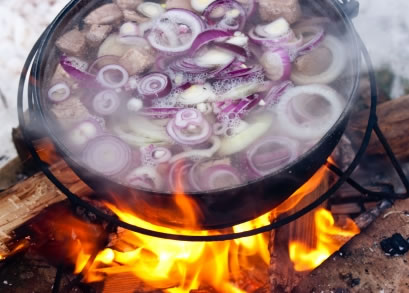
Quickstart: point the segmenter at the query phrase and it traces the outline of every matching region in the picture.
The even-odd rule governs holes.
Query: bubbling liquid
[[[188,192],[200,192],[235,187],[261,178],[287,167],[317,143],[335,124],[343,112],[349,91],[342,82],[348,75],[348,62],[341,36],[329,20],[302,13],[297,0],[291,4],[273,3],[274,9],[266,9],[265,1],[243,0],[217,0],[204,7],[199,0],[185,0],[158,2],[161,6],[152,6],[148,12],[138,8],[139,0],[129,6],[110,3],[96,7],[78,23],[71,23],[64,34],[56,42],[59,64],[48,84],[47,92],[50,112],[63,130],[63,140],[76,160],[89,169],[130,187],[166,192],[172,192],[181,188]]]

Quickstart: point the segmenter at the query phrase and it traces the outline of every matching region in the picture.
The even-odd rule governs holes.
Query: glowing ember
[[[359,228],[356,225],[351,219],[347,219],[346,224],[342,227],[337,227],[333,218],[330,212],[324,209],[319,209],[315,214],[316,244],[315,248],[307,247],[304,243],[297,241],[291,242],[289,248],[289,255],[294,264],[295,271],[308,271],[317,267],[349,240],[351,238],[360,232]]]

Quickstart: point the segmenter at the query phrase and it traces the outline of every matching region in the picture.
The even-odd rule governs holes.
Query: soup
[[[298,1],[242,0],[168,0],[164,2],[152,2],[136,0],[117,0],[95,8],[79,23],[74,23],[56,42],[59,54],[59,61],[47,90],[49,110],[59,125],[64,143],[76,159],[88,169],[131,187],[162,192],[189,192],[217,190],[242,185],[278,171],[292,163],[324,137],[343,112],[346,102],[341,86],[348,62],[341,36],[326,19],[303,14]]]

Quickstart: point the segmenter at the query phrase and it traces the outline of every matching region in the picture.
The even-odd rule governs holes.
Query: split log
[[[378,106],[377,113],[380,127],[396,155],[401,159],[409,160],[409,147],[408,149],[409,139],[408,133],[409,115],[409,96],[405,96],[400,98],[388,101]],[[362,136],[368,121],[369,114],[368,110],[363,110],[355,115],[351,121],[352,135],[357,138],[356,140],[360,142],[362,140]],[[368,154],[377,155],[384,155],[385,152],[381,144],[375,136],[374,134],[373,136],[367,150]]]
[[[409,292],[409,264],[407,255],[396,257],[386,256],[380,247],[380,241],[391,236],[395,233],[401,233],[406,239],[409,235],[409,200],[397,201],[392,208],[385,211],[378,217],[372,225],[345,245],[341,253],[338,253],[331,257],[302,281],[294,291],[302,293],[307,292],[321,292],[325,293],[334,292]]]
[[[7,254],[8,251],[6,243],[12,239],[13,231],[42,212],[46,208],[56,203],[64,201],[66,197],[42,173],[38,173],[33,176],[0,193],[0,254]],[[61,162],[54,165],[51,169],[70,190],[78,194],[89,194],[90,191],[86,185],[69,169],[65,163]]]

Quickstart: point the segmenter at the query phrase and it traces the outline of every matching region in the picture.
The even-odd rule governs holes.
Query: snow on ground
[[[46,26],[68,1],[64,0],[0,0],[0,89],[6,97],[8,107],[0,100],[0,166],[4,165],[7,160],[15,156],[15,151],[11,141],[11,128],[17,126],[17,120],[16,99],[19,75],[28,52]],[[403,93],[400,85],[401,77],[409,77],[409,66],[405,66],[409,58],[409,19],[406,14],[409,8],[409,0],[360,0],[361,8],[360,16],[354,21],[360,34],[367,45],[374,61],[376,67],[381,68],[387,66],[398,76],[394,82],[392,96],[397,97]]]

